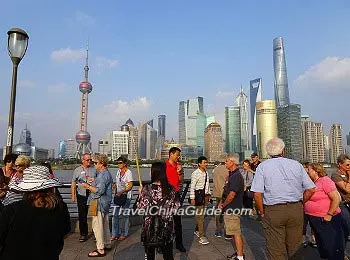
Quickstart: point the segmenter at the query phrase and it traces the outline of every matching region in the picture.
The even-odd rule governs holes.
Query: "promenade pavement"
[[[215,229],[215,221],[213,217],[207,217],[205,223],[206,234],[211,244],[205,245],[199,244],[197,237],[193,234],[195,223],[195,218],[185,217],[183,220],[183,234],[184,244],[187,249],[187,253],[182,253],[174,249],[175,260],[183,259],[198,260],[223,260],[233,252],[231,241],[220,238],[214,237]],[[246,218],[242,218],[242,231],[244,238],[244,251],[247,260],[267,260],[267,255],[265,242],[262,229],[261,223],[253,219]],[[141,225],[130,227],[130,235],[126,240],[119,242],[113,242],[112,250],[108,252],[106,256],[99,259],[116,260],[144,259],[144,249],[140,241],[140,233]],[[78,260],[89,259],[87,254],[96,248],[92,234],[89,240],[83,243],[78,242],[79,233],[72,233],[65,239],[65,245],[60,257],[61,260]],[[298,260],[316,260],[320,259],[316,248],[308,247],[300,249]],[[347,246],[347,253],[350,254],[350,246]],[[161,255],[157,255],[156,259],[163,259]]]

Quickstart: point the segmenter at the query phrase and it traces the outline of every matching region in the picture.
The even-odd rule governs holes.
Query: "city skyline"
[[[350,37],[346,34],[350,19],[347,14],[350,9],[348,2],[310,4],[299,1],[283,4],[261,3],[257,1],[249,3],[234,3],[226,0],[219,4],[202,1],[200,5],[189,3],[185,6],[180,3],[119,3],[107,2],[101,7],[91,3],[83,5],[81,1],[57,6],[52,3],[42,3],[4,2],[0,18],[0,37],[3,43],[0,47],[0,82],[3,87],[3,99],[0,105],[0,142],[5,144],[11,73],[11,62],[7,54],[5,41],[7,30],[12,27],[21,27],[29,33],[29,47],[19,69],[14,138],[18,137],[26,122],[30,124],[34,142],[43,147],[56,148],[59,140],[73,137],[77,131],[80,93],[75,90],[80,78],[85,43],[88,37],[91,48],[91,63],[94,94],[89,101],[89,131],[95,151],[98,141],[109,131],[131,118],[137,121],[163,114],[167,116],[167,139],[177,139],[177,111],[178,101],[201,95],[206,99],[204,110],[209,114],[215,114],[218,122],[223,126],[224,118],[223,107],[231,105],[242,83],[246,94],[251,79],[262,77],[264,84],[263,99],[274,98],[271,42],[275,37],[284,36],[291,102],[302,105],[302,114],[310,114],[315,121],[322,122],[327,133],[333,123],[342,123],[344,132],[349,132],[350,121],[340,113],[347,110],[344,92],[350,79]],[[323,103],[337,103],[336,109],[330,111]],[[256,19],[242,23],[247,14],[253,15]],[[115,32],[108,41],[104,40],[106,33],[111,30]],[[4,10],[18,10],[18,16],[14,17]],[[40,16],[45,23],[39,25],[38,20],[32,18]],[[29,10],[33,15],[25,15]]]

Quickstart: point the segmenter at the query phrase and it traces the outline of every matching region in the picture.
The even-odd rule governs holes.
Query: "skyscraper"
[[[278,37],[273,40],[273,59],[274,77],[275,99],[277,108],[281,106],[284,106],[290,104],[288,85],[287,71],[286,67],[285,54],[283,42],[283,38],[282,37]]]
[[[269,157],[266,151],[266,142],[272,138],[277,137],[277,116],[276,105],[274,100],[266,100],[257,102],[256,107],[256,112],[257,134],[257,149],[260,159],[268,159]]]
[[[282,106],[277,108],[277,115],[278,137],[284,140],[285,146],[285,157],[300,161],[302,160],[302,148],[303,144],[302,144],[301,121],[301,110],[300,105],[294,104],[290,104]]]
[[[84,68],[85,74],[84,81],[80,82],[79,89],[82,94],[81,99],[80,122],[80,131],[76,134],[75,138],[78,145],[76,151],[75,157],[79,159],[80,159],[83,154],[89,152],[87,153],[91,153],[91,148],[90,150],[91,145],[90,141],[91,137],[89,133],[87,131],[87,127],[88,105],[88,98],[89,92],[90,94],[92,90],[92,86],[88,79],[88,73],[89,69],[88,62],[88,49],[87,47],[86,54],[86,63]]]
[[[238,96],[236,98],[236,105],[241,108],[240,109],[240,115],[241,135],[241,152],[243,152],[247,150],[249,150],[249,123],[248,104],[248,100],[247,96],[244,92],[242,86],[241,87],[240,92]]]
[[[196,133],[196,129],[197,113],[204,113],[203,106],[203,97],[197,97],[197,98],[186,100],[188,101],[180,101],[179,104],[179,143],[190,145],[196,145],[197,141]]]
[[[334,124],[331,126],[330,135],[330,157],[331,163],[336,163],[337,161],[337,157],[341,154],[343,153],[342,136],[342,125],[340,124]]]
[[[145,123],[141,122],[140,121],[138,130],[139,134],[139,152],[140,158],[147,159],[154,159],[156,155],[157,130],[153,129],[153,128],[153,119]]]
[[[131,160],[135,160],[137,155],[138,155],[138,130],[134,125],[133,121],[130,119],[128,119],[125,124],[128,125],[129,129],[129,147],[128,158]]]
[[[197,115],[196,124],[196,144],[194,145],[204,148],[204,143],[205,145],[204,138],[204,133],[207,126],[211,123],[215,122],[215,117],[214,115],[210,116],[207,116],[203,113],[199,113],[198,111]]]
[[[164,115],[159,115],[158,118],[158,137],[161,136],[165,138],[166,116]]]
[[[225,130],[226,134],[225,143],[225,148],[227,153],[240,153],[241,151],[241,128],[240,111],[240,107],[236,106],[226,106],[225,109]]]
[[[323,129],[322,123],[316,122],[311,121],[309,117],[304,117],[301,118],[302,131],[303,159],[304,162],[325,162],[325,145]]]
[[[22,130],[19,141],[20,144],[26,144],[30,146],[33,146],[34,145],[32,141],[31,134],[30,130],[28,130],[27,125],[27,123],[25,129]]]
[[[255,152],[257,152],[257,140],[256,119],[256,103],[261,101],[262,95],[262,89],[261,91],[262,85],[262,81],[261,77],[256,79],[250,81],[250,112],[251,122],[250,126],[251,142],[251,149]]]
[[[222,132],[221,126],[218,123],[214,122],[215,123],[210,123],[206,128],[204,134],[204,154],[208,159],[208,160],[212,162],[217,161],[223,156],[224,152],[224,148]]]
[[[116,160],[121,156],[127,156],[128,154],[129,146],[128,148],[129,140],[129,131],[124,128],[123,130],[116,131],[112,131],[111,138],[111,159],[115,161]]]

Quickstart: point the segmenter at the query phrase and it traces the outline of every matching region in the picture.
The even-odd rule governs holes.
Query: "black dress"
[[[51,210],[42,208],[35,208],[26,201],[22,200],[6,206],[0,214],[0,260],[21,260],[25,259],[52,260],[58,260],[64,244],[64,236],[70,232],[71,227],[68,209],[66,204],[62,202],[61,206]]]

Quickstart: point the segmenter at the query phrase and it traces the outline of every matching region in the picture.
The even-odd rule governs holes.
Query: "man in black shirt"
[[[219,203],[219,208],[223,209],[224,214],[224,218],[226,235],[231,236],[235,244],[237,251],[233,254],[227,257],[228,259],[235,260],[244,260],[243,249],[243,241],[241,233],[240,222],[240,214],[243,207],[243,203],[244,181],[239,168],[238,167],[239,161],[239,157],[236,153],[228,156],[225,163],[227,168],[229,172],[229,175],[225,184],[223,196],[223,202]]]
[[[253,153],[252,155],[251,153],[251,162],[250,166],[253,171],[254,171],[255,173],[256,169],[261,162],[259,159],[259,157],[257,153]]]

